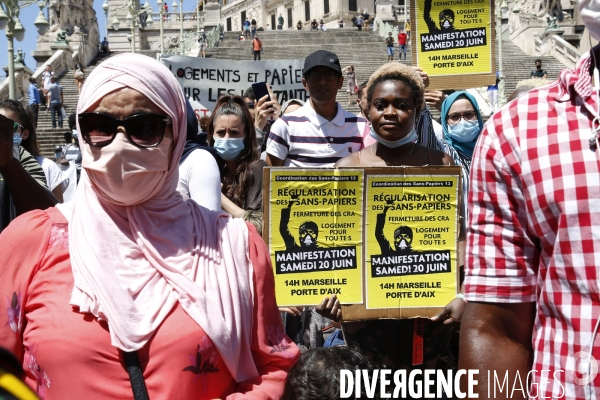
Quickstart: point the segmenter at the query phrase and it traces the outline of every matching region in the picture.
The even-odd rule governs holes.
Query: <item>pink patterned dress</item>
[[[27,375],[26,381],[42,399],[126,399],[134,397],[120,351],[111,345],[107,323],[96,321],[92,315],[77,313],[69,303],[73,285],[73,279],[68,248],[68,223],[57,209],[51,208],[44,211],[34,211],[17,218],[0,234],[0,254],[4,255],[0,270],[0,300],[5,302],[5,306],[0,308],[0,346],[12,351],[21,360]],[[298,349],[284,333],[274,296],[274,280],[266,246],[254,228],[249,227],[250,255],[254,270],[254,289],[255,293],[253,331],[251,349],[259,373],[258,377],[239,383],[234,381],[209,337],[177,304],[148,343],[138,353],[150,399],[280,399],[287,373],[299,355]]]

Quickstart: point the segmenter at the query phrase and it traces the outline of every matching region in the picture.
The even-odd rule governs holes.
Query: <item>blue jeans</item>
[[[53,128],[56,128],[56,119],[55,114],[58,114],[58,127],[61,128],[63,127],[63,119],[61,109],[62,106],[60,102],[51,102],[50,107],[52,120],[52,124]]]
[[[399,60],[401,56],[401,54],[404,54],[404,58],[406,61],[406,44],[404,45],[399,45]]]
[[[394,54],[394,48],[392,47],[387,47],[387,55],[389,56],[393,56]]]

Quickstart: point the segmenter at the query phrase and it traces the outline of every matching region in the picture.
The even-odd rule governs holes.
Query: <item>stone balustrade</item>
[[[581,56],[579,50],[563,39],[559,36],[554,35],[549,37],[549,42],[548,55],[552,56],[557,59],[570,68],[574,69],[577,62]]]
[[[570,68],[574,68],[581,55],[580,51],[560,37],[564,31],[561,29],[549,29],[539,35],[534,36],[536,54],[542,56],[551,56],[558,60]]]
[[[534,38],[535,48],[535,52],[536,54],[540,54],[542,53],[543,43],[541,39],[540,39],[538,35],[535,35]]]
[[[179,12],[170,12],[162,14],[163,22],[163,29],[177,29],[181,26],[180,16]],[[183,29],[193,29],[197,27],[198,21],[198,14],[194,11],[189,12],[182,12],[183,22]],[[161,14],[159,12],[155,12],[151,14],[151,16],[153,22],[153,26],[148,26],[143,29],[158,29],[160,25]],[[201,26],[203,26],[202,22],[203,20],[202,15],[200,21]]]

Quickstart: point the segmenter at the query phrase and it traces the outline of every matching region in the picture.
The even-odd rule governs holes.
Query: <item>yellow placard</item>
[[[270,254],[274,271],[277,303],[280,306],[318,305],[325,296],[336,294],[343,304],[363,303],[362,269],[363,261],[362,256],[363,170],[310,169],[270,169],[269,228]]]
[[[457,291],[457,228],[459,192],[459,175],[369,175],[367,179],[366,199],[367,205],[365,230],[366,242],[366,262],[365,273],[367,309],[425,307],[443,307],[456,297]]]
[[[486,74],[493,73],[492,7],[490,0],[415,0],[416,8],[415,12],[416,20],[415,32],[416,36],[416,44],[415,48],[417,65],[427,72],[430,77],[453,75]]]

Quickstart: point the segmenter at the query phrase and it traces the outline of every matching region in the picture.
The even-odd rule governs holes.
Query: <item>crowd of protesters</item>
[[[537,61],[532,82],[524,83],[485,125],[476,99],[468,91],[429,91],[427,71],[397,63],[385,63],[361,84],[352,65],[342,68],[336,54],[321,49],[305,58],[302,82],[310,97],[306,103],[295,100],[280,105],[272,92],[258,99],[251,88],[241,96],[220,96],[211,114],[198,121],[173,74],[161,63],[143,55],[123,54],[104,61],[84,80],[76,113],[68,120],[72,133],[57,158],[78,172],[76,195],[67,202],[63,197],[65,177],[55,163],[40,156],[35,131],[37,96],[27,106],[15,101],[0,102],[0,253],[4,255],[0,276],[0,291],[8,306],[0,309],[0,348],[0,375],[18,377],[1,388],[44,398],[178,398],[339,399],[340,369],[449,370],[458,368],[503,371],[527,377],[530,370],[564,370],[568,357],[591,357],[600,319],[596,279],[598,208],[598,89],[590,77],[600,66],[598,45],[580,59],[575,70],[564,70],[556,82],[541,81],[548,76]],[[433,318],[345,322],[340,300],[333,294],[314,306],[277,308],[270,256],[262,237],[262,168],[267,167],[364,167],[461,165],[463,181],[458,242],[461,292]],[[565,375],[539,388],[540,397],[594,398],[600,387],[595,381],[582,385]],[[580,12],[593,37],[600,41],[599,5],[581,2]],[[349,104],[359,104],[359,116],[347,112],[335,99],[346,83]],[[416,329],[422,330],[424,357],[417,366],[412,361]],[[397,37],[404,54],[410,28]],[[359,15],[354,22],[360,31],[369,15]],[[385,42],[391,57],[395,41],[390,33]],[[388,247],[407,248],[401,236]],[[442,112],[439,122],[431,117],[430,106]],[[478,386],[480,398],[486,398],[487,385]],[[248,20],[248,36],[259,39]]]

